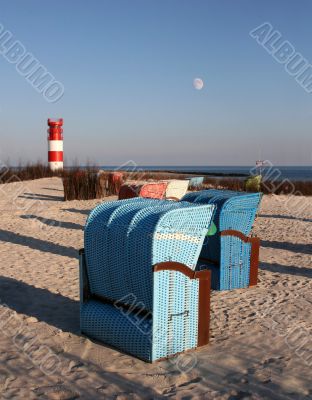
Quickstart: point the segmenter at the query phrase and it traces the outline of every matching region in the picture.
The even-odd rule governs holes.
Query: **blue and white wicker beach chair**
[[[189,178],[189,186],[188,184],[189,189],[197,189],[202,187],[204,179],[204,177],[196,176],[194,177]]]
[[[251,231],[261,199],[261,193],[253,193],[237,192],[226,190],[205,190],[203,191],[188,193],[181,200],[197,204],[213,204],[216,208],[213,221],[217,229],[217,233],[206,238],[200,257],[198,268],[203,269],[207,268],[211,270],[212,274],[212,288],[219,290],[226,290],[238,288],[245,288],[249,286],[253,286],[257,284],[259,257],[259,250],[260,242],[258,238],[254,237],[248,237]]]
[[[81,331],[86,335],[149,362],[168,357],[181,352],[207,344],[209,339],[210,291],[210,271],[195,271],[204,240],[213,216],[214,205],[194,205],[187,202],[174,202],[150,199],[136,198],[112,202],[102,203],[91,212],[85,227],[85,248],[80,253],[80,265]]]

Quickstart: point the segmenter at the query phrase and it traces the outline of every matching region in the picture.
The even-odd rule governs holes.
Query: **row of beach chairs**
[[[151,362],[206,345],[209,341],[210,307],[210,290],[229,290],[257,285],[259,250],[259,238],[249,237],[261,199],[261,194],[214,190],[205,190],[185,194],[180,201],[138,197],[102,203],[91,212],[86,223],[84,237],[84,249],[80,251],[80,311],[81,331],[86,335],[146,361]]]
[[[136,183],[125,183],[121,185],[119,192],[119,200],[130,198],[138,197],[149,198],[161,199],[174,200],[180,200],[186,193],[188,189],[198,189],[202,187],[203,183],[204,177],[193,177],[183,180],[178,180],[174,179],[154,182]]]
[[[148,198],[160,199],[175,200],[180,200],[186,193],[189,187],[190,180],[166,180],[168,181],[148,182],[139,184],[137,183],[126,183],[121,186],[118,199],[121,200],[137,197]]]

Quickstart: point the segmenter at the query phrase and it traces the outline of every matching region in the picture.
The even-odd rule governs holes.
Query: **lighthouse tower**
[[[63,131],[62,127],[63,123],[63,119],[53,120],[48,118],[48,127],[49,125],[48,134],[48,160],[49,166],[52,171],[63,169]]]

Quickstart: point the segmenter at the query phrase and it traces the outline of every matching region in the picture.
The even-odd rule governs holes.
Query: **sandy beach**
[[[89,212],[100,200],[63,202],[62,182],[58,177],[1,185],[0,254],[1,258],[0,295],[1,302],[0,311],[0,387],[1,399],[132,399],[281,399],[312,399],[312,197],[278,196],[264,196],[259,214],[253,232],[261,238],[259,285],[250,289],[212,293],[211,310],[211,343],[206,347],[171,360],[148,364],[84,337],[79,334],[79,286],[78,249],[83,247],[83,227]]]

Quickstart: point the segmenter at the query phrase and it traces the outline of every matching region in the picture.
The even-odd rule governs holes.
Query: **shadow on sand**
[[[22,198],[23,198],[35,200],[50,201],[64,201],[64,196],[58,196],[48,195],[33,193],[24,193],[24,194],[17,197]]]
[[[47,190],[56,191],[63,192],[63,189],[53,188],[49,187],[51,188],[47,187],[42,187],[43,190]]]
[[[260,269],[268,271],[275,273],[279,273],[292,275],[297,276],[302,276],[308,278],[312,278],[312,269],[306,268],[302,268],[295,266],[291,266],[282,265],[274,263],[269,263],[261,262],[260,265],[259,264]]]
[[[20,235],[13,232],[4,230],[0,230],[0,241],[13,243],[16,244],[45,252],[51,253],[63,256],[74,258],[78,258],[78,250],[72,247],[68,247],[58,244],[24,235]]]
[[[92,211],[91,209],[87,210],[81,210],[73,208],[67,208],[69,209],[64,209],[64,211],[66,211],[74,213],[78,213],[86,215],[90,215],[88,214]]]
[[[282,219],[295,220],[303,222],[312,222],[312,219],[301,217],[296,217],[288,215],[280,215],[260,214],[259,217],[264,218],[271,218]]]
[[[33,219],[37,220],[46,225],[53,227],[58,227],[62,228],[69,229],[83,230],[85,226],[71,222],[61,221],[46,218],[34,215],[21,215],[20,217],[23,219]]]
[[[14,279],[6,277],[0,277],[0,284],[1,302],[18,313],[24,314],[35,317],[39,320],[47,323],[65,331],[76,333],[79,333],[79,302],[68,298],[58,294],[53,293],[46,289],[42,289]]]
[[[273,241],[261,240],[261,247],[269,248],[273,248],[283,250],[291,251],[296,253],[311,254],[312,256],[312,248],[311,244],[307,244],[284,242]]]

